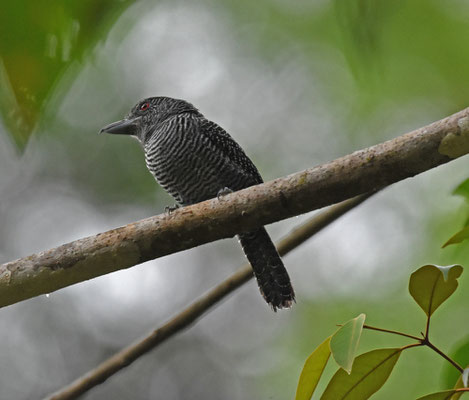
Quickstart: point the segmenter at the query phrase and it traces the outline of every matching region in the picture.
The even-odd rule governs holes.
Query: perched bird
[[[240,190],[263,182],[257,169],[241,148],[228,133],[215,123],[207,119],[191,104],[185,101],[166,97],[152,97],[141,101],[133,107],[127,117],[104,127],[100,130],[107,133],[131,135],[137,138],[143,146],[147,167],[161,186],[174,197],[177,203],[183,206],[192,204],[216,197],[226,192]],[[290,307],[295,298],[288,274],[279,255],[264,227],[252,231],[240,233],[238,238],[251,265],[262,295],[273,310]]]

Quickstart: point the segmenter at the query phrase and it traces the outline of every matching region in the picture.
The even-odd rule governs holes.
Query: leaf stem
[[[422,341],[422,339],[416,336],[408,334],[403,332],[375,327],[368,325],[364,324],[363,327],[365,329],[373,330],[382,332],[394,334],[402,336],[416,340],[420,342]]]
[[[430,316],[427,317],[426,327],[425,331],[424,338],[428,339],[429,335],[430,321]]]
[[[423,346],[424,344],[421,342],[417,343],[414,343],[401,347],[401,351],[407,349],[415,347]]]
[[[430,318],[428,318],[427,323],[426,333],[423,338],[422,338],[399,331],[391,330],[375,327],[368,325],[363,325],[363,328],[366,329],[373,330],[381,332],[394,334],[416,340],[418,343],[409,344],[403,347],[402,346],[402,350],[409,348],[420,346],[426,346],[430,348],[453,365],[461,374],[465,370],[454,360],[452,359],[428,340],[428,332],[429,322]]]

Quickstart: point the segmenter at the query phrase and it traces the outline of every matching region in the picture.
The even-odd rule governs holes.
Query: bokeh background
[[[141,97],[163,95],[187,99],[233,135],[255,162],[266,180],[286,175],[394,137],[469,106],[469,4],[460,0],[387,1],[383,0],[136,1],[86,0],[62,2],[20,0],[2,4],[0,27],[0,262],[5,262],[162,212],[172,201],[147,172],[139,144],[130,138],[96,134],[103,125],[121,118]],[[297,293],[297,303],[290,311],[272,313],[251,281],[193,326],[88,393],[84,399],[292,399],[301,369],[307,355],[342,323],[364,311],[369,324],[418,334],[424,328],[424,316],[407,292],[409,273],[425,263],[469,265],[469,251],[466,243],[441,250],[441,245],[465,224],[468,212],[466,198],[452,193],[469,175],[466,157],[390,187],[338,221],[284,259]],[[38,399],[72,381],[107,357],[158,326],[236,269],[245,260],[236,240],[226,240],[176,254],[17,304],[0,310],[0,399]],[[374,399],[411,398],[452,386],[458,375],[437,355],[419,347],[402,355],[391,378]],[[469,270],[460,278],[460,289],[435,314],[431,332],[435,343],[468,365],[467,352],[456,350],[468,342]],[[364,332],[360,351],[409,342],[372,332]],[[308,216],[302,216],[269,226],[273,239],[279,239]],[[318,393],[336,369],[329,367]]]

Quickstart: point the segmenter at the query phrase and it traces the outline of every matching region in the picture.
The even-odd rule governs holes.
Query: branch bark
[[[241,267],[230,277],[212,289],[205,295],[187,307],[165,324],[155,330],[145,338],[121,350],[81,377],[48,397],[44,400],[74,400],[87,391],[102,383],[111,376],[129,365],[134,361],[195,322],[206,312],[228,295],[247,282],[253,277],[252,268],[248,263]],[[288,236],[278,243],[278,252],[283,256],[304,242],[309,238],[353,208],[357,206],[370,197],[373,193],[359,196],[336,205],[317,215],[291,232]]]
[[[177,210],[169,215],[160,215],[60,246],[56,248],[0,265],[0,307],[43,294],[49,293],[64,287],[153,259],[223,238],[231,237],[238,233],[336,203],[363,193],[372,191],[438,166],[469,152],[469,107],[451,116],[399,137],[354,153],[331,162],[225,196],[220,200],[214,199]]]

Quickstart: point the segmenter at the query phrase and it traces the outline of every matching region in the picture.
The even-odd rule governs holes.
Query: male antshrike
[[[213,122],[208,120],[192,105],[185,101],[164,97],[152,97],[144,100],[135,105],[125,119],[111,124],[103,128],[101,132],[132,135],[139,139],[144,149],[147,167],[162,187],[172,195],[180,205],[189,205],[216,197],[226,190],[235,191],[264,182],[257,169],[238,144],[223,129]],[[264,228],[259,229],[239,234],[240,242],[252,267],[261,292],[265,299],[273,309],[290,307],[295,298],[288,274],[276,249]]]

